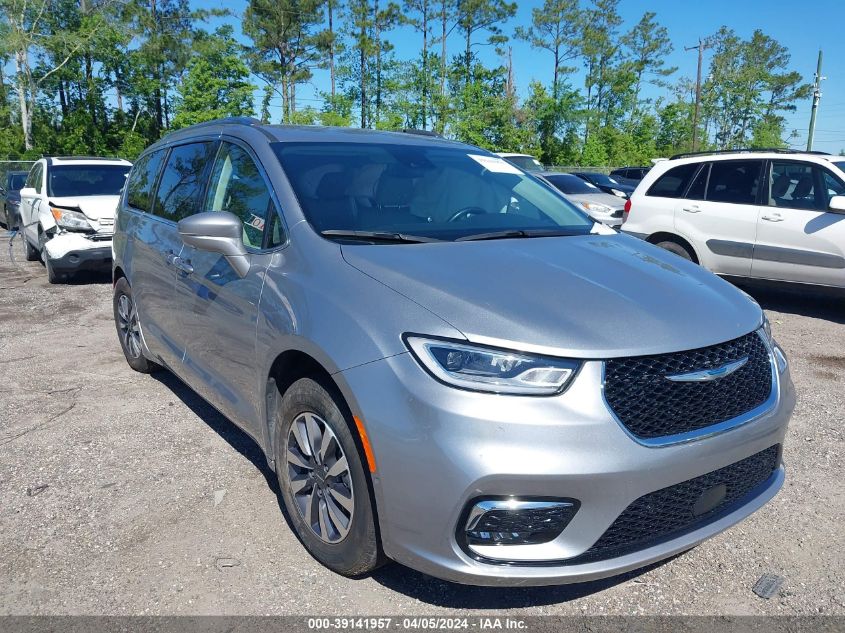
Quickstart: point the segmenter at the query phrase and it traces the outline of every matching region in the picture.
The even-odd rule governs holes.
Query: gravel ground
[[[0,243],[0,614],[424,614],[508,611],[510,615],[569,614],[845,614],[845,573],[843,420],[845,416],[845,301],[776,291],[751,291],[768,312],[776,335],[789,356],[799,399],[785,448],[787,483],[776,499],[746,521],[685,554],[640,572],[589,584],[527,589],[486,589],[449,584],[392,563],[366,579],[348,580],[321,567],[302,549],[280,513],[274,480],[256,444],[169,374],[146,376],[132,372],[124,361],[114,333],[109,277],[89,277],[68,285],[49,286],[41,263],[25,262],[19,239],[15,241],[16,264],[10,260],[7,235]],[[758,598],[750,588],[767,571],[786,578],[781,593],[768,601]]]

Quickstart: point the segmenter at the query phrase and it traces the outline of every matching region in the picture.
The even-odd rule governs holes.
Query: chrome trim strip
[[[465,525],[465,531],[472,531],[482,517],[488,512],[494,510],[502,510],[517,511],[538,509],[567,508],[573,507],[574,503],[565,501],[522,501],[517,498],[509,499],[487,500],[476,503],[472,508],[467,518]]]
[[[675,382],[707,382],[719,379],[730,375],[742,367],[748,362],[749,358],[747,356],[736,361],[729,363],[717,368],[701,370],[682,374],[670,375],[663,376],[666,379]]]
[[[775,407],[780,398],[780,381],[772,347],[765,335],[762,328],[755,331],[763,342],[768,352],[772,376],[772,388],[769,396],[766,401],[754,409],[734,418],[696,430],[657,438],[641,438],[635,435],[624,425],[606,399],[606,363],[602,361],[602,382],[601,386],[602,398],[607,409],[612,417],[626,434],[638,444],[651,448],[660,448],[699,440],[714,436],[752,422],[770,413]]]

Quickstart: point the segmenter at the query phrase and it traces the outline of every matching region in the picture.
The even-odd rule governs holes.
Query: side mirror
[[[23,187],[20,191],[21,197],[33,197],[37,195],[35,188],[31,187]]]
[[[246,250],[243,243],[243,226],[241,220],[231,212],[209,211],[190,216],[178,222],[178,230],[183,243],[196,249],[223,255],[238,275],[242,278],[246,275],[250,268],[249,254]]]
[[[836,213],[845,214],[845,196],[839,195],[831,198],[829,202],[829,210]]]

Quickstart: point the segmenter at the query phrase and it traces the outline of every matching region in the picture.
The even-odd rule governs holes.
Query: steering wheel
[[[458,210],[449,217],[448,222],[455,222],[465,220],[475,215],[486,214],[486,210],[477,206],[468,206]]]

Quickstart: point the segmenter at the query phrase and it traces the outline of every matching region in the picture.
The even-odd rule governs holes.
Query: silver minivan
[[[139,372],[169,369],[256,440],[278,478],[283,504],[298,536],[315,559],[343,575],[365,575],[388,558],[443,579],[483,585],[536,585],[583,581],[613,575],[674,555],[735,524],[770,500],[783,484],[782,445],[795,397],[786,359],[773,338],[760,307],[744,293],[692,263],[595,222],[548,185],[488,151],[429,135],[311,127],[267,126],[246,118],[208,122],[173,133],[146,150],[135,163],[119,205],[114,240],[114,313],[120,342],[129,365]]]

